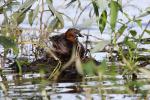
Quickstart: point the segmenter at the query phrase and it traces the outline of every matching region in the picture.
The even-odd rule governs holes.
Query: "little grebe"
[[[80,50],[76,51],[79,53],[80,58],[83,58],[85,53],[85,50],[82,44],[78,41],[78,37],[82,37],[82,34],[81,36],[80,31],[74,28],[71,28],[66,31],[66,32],[59,35],[57,35],[50,37],[50,41],[52,42],[53,50],[54,48],[53,52],[61,59],[68,58],[69,60],[72,54],[72,50],[74,46]]]

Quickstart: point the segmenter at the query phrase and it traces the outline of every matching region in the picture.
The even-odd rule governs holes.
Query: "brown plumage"
[[[55,50],[53,50],[54,52],[57,56],[58,57],[61,59],[68,59],[66,60],[70,59],[71,55],[72,55],[72,51],[73,47],[79,48],[78,49],[78,51],[77,51],[79,54],[80,58],[83,58],[85,53],[85,50],[83,46],[78,40],[78,36],[81,37],[82,35],[81,36],[80,31],[74,28],[71,28],[66,31],[66,32],[59,35],[57,35],[50,37],[50,39],[52,43],[53,49]]]

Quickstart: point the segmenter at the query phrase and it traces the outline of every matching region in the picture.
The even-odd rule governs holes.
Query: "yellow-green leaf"
[[[141,21],[143,20],[137,20],[135,21],[140,28],[142,28],[142,24]]]
[[[110,9],[111,13],[110,18],[110,24],[113,32],[115,29],[116,23],[118,15],[119,7],[117,2],[112,0],[110,4]]]

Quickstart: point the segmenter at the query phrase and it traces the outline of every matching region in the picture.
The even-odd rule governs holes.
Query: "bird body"
[[[61,59],[66,59],[64,58],[69,59],[70,59],[70,58],[72,54],[73,48],[76,47],[74,48],[79,48],[77,52],[78,52],[81,59],[84,55],[85,51],[84,47],[78,40],[78,36],[80,36],[81,38],[82,34],[81,36],[80,31],[74,28],[71,28],[66,31],[66,32],[59,35],[57,35],[50,37],[50,41],[52,42],[53,51],[57,57]]]

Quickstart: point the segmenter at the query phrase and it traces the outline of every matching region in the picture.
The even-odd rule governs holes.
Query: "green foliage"
[[[97,5],[97,2],[93,0],[92,2],[93,8],[94,8],[94,12],[97,18],[97,22],[99,26],[99,29],[102,34],[104,30],[107,22],[107,11],[105,10],[102,12],[101,16],[99,16],[99,6]],[[100,18],[99,18],[100,17]]]
[[[53,6],[51,1],[49,0],[47,0],[48,7],[51,12],[55,17],[56,15],[56,17],[53,21],[52,23],[57,23],[54,25],[52,25],[56,27],[51,27],[51,25],[48,30],[53,30],[56,28],[56,29],[60,29],[64,27],[64,21],[62,16],[58,11],[57,12]],[[50,29],[50,28],[51,28],[52,29]]]
[[[32,27],[32,25],[39,12],[39,5],[37,5],[35,9],[36,10],[31,10],[28,17],[29,23]]]
[[[87,63],[83,64],[83,70],[85,75],[90,76],[95,76],[96,74],[96,66],[93,61],[88,61]]]
[[[135,22],[136,22],[138,26],[142,28],[142,20],[138,19],[140,20],[135,20]]]
[[[32,26],[34,20],[33,19],[33,11],[35,10],[31,10],[28,15],[28,21],[31,26]]]
[[[92,1],[92,2],[94,10],[94,12],[97,18],[98,16],[99,18],[99,9],[98,11],[99,8],[95,0]]]
[[[51,32],[55,29],[61,29],[63,27],[62,24],[58,19],[59,18],[54,18],[48,26],[47,31],[50,32]]]
[[[37,0],[27,0],[19,7],[18,11],[24,12],[23,13],[28,11],[35,2]]]
[[[5,4],[1,6],[0,7],[0,14],[2,14],[6,11],[11,11],[13,6],[21,4],[17,1],[15,0],[7,0],[9,1],[5,1]]]
[[[107,19],[107,14],[106,10],[104,10],[101,15],[101,17],[99,21],[99,27],[102,34],[104,30],[106,25]]]
[[[0,14],[4,13],[3,12],[3,7],[0,7]]]
[[[26,59],[16,59],[15,61],[16,65],[13,66],[17,66],[19,70],[19,75],[22,75],[22,66],[29,66],[30,64],[28,60]]]
[[[133,37],[137,35],[137,32],[134,30],[130,30],[130,32]]]
[[[118,2],[111,0],[110,5],[111,14],[110,17],[110,24],[113,32],[114,30],[115,32],[115,28],[117,20],[119,8],[119,6]]]
[[[146,31],[149,35],[150,34],[150,30],[147,30],[146,28],[145,33]]]
[[[127,27],[125,24],[123,24],[118,31],[119,36],[121,36]]]
[[[98,69],[97,67],[99,75],[103,75],[106,74],[108,66],[107,67],[106,60],[103,60],[100,65],[99,67],[98,65]]]
[[[17,66],[19,69],[19,75],[22,75],[22,67],[21,63],[17,60],[15,61],[17,65]]]
[[[6,51],[10,48],[12,48],[15,54],[18,54],[19,51],[17,45],[14,40],[10,37],[0,36],[0,44],[4,47]]]
[[[125,44],[131,49],[135,49],[136,47],[136,46],[135,42],[130,40],[129,37],[126,37],[124,41]]]
[[[12,17],[12,22],[13,20],[14,25],[18,25],[22,23],[24,21],[26,14],[27,13],[20,12],[16,12],[14,13],[13,13],[11,17]]]

